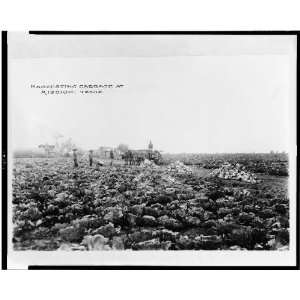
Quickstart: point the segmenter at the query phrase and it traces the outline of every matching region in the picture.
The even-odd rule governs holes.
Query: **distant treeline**
[[[46,158],[47,156],[45,152],[33,150],[17,150],[13,152],[13,156],[16,158]]]
[[[175,154],[167,153],[163,154],[163,158],[167,161],[180,160],[187,164],[195,164],[200,163],[205,161],[218,160],[223,161],[234,160],[241,161],[245,160],[260,161],[262,160],[267,161],[277,161],[288,162],[288,154],[283,152],[281,153],[221,153],[211,154],[207,153],[203,154],[191,153],[183,153]]]
[[[13,152],[14,159],[15,158],[39,158],[68,157],[72,157],[72,152],[65,153],[53,152],[47,155],[48,154],[43,151],[33,150],[17,150]],[[109,156],[109,152],[105,155],[104,155],[98,151],[94,151],[93,156],[94,158],[101,159],[108,158]],[[77,148],[77,155],[80,157],[86,155],[87,155],[88,151],[84,151],[80,149]],[[115,158],[119,158],[119,156],[115,155]]]

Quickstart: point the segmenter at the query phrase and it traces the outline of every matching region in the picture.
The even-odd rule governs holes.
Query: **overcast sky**
[[[95,149],[101,146],[116,146],[120,143],[125,143],[135,149],[145,148],[151,138],[155,149],[171,152],[268,152],[272,150],[288,150],[290,83],[291,66],[289,56],[281,54],[206,55],[196,55],[122,57],[12,58],[9,62],[9,98],[11,105],[13,148],[32,148],[41,143],[54,143],[54,134],[59,133],[74,140],[80,146],[86,149]],[[39,90],[29,88],[31,84],[53,84],[51,83],[98,84],[125,84],[122,89],[109,90],[97,95],[41,95]]]

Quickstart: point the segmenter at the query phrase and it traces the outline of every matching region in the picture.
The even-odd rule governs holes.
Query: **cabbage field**
[[[201,163],[188,163],[182,159],[171,160],[159,166],[147,160],[139,166],[126,166],[121,160],[110,167],[109,162],[102,166],[89,166],[87,161],[80,159],[78,168],[74,168],[72,158],[60,157],[51,158],[15,158],[13,172],[13,244],[15,250],[62,250],[67,251],[110,250],[287,250],[289,246],[289,202],[287,186],[288,180],[285,162],[259,161],[258,157],[254,162],[249,160],[207,159]]]

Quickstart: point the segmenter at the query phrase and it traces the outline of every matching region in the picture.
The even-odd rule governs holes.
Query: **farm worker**
[[[74,167],[78,167],[78,163],[77,152],[76,153],[77,149],[73,149],[73,153]]]
[[[129,165],[132,165],[134,156],[133,157],[133,153],[130,149],[128,155],[129,161]]]
[[[113,150],[110,150],[110,154],[111,164],[112,167],[114,156]]]
[[[93,162],[93,150],[89,150],[89,165],[92,166]]]

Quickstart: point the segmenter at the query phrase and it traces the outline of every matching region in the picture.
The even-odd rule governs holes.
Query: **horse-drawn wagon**
[[[150,150],[128,150],[122,155],[122,159],[124,159],[126,165],[140,165],[143,161],[147,159],[157,164],[160,164],[162,160],[162,157],[159,151],[155,150],[154,151]]]

